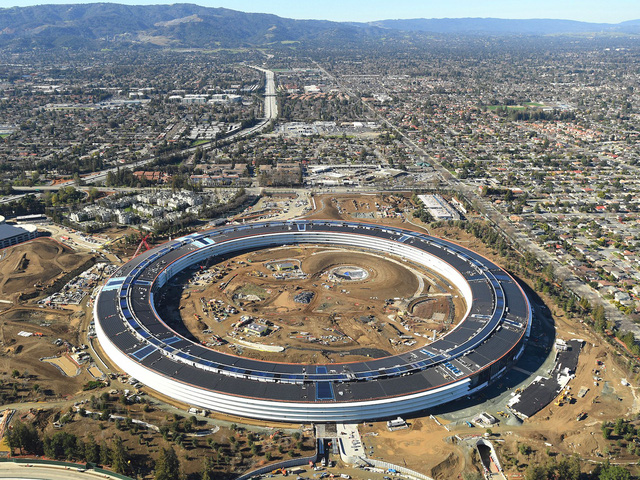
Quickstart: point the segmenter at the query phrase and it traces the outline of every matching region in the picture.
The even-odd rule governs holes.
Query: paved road
[[[276,119],[278,114],[274,72],[255,66],[251,67],[265,74],[264,117],[257,125],[237,132],[224,139],[225,142],[232,142],[260,132],[266,128],[270,123]],[[133,169],[150,163],[156,159],[152,156],[148,158],[134,163],[112,168],[95,173],[88,177],[83,179],[85,184],[93,184],[103,182],[106,178],[109,172],[115,172],[120,168]],[[211,148],[211,144],[184,149],[179,153],[183,154],[194,153],[197,148],[207,149]],[[63,186],[73,185],[76,183],[72,181],[61,184]]]
[[[640,325],[636,325],[633,321],[581,280],[569,269],[548,252],[539,246],[536,241],[514,227],[494,206],[490,201],[479,195],[476,186],[466,184],[455,177],[442,165],[438,159],[432,156],[421,146],[405,135],[403,131],[383,116],[376,112],[370,104],[365,102],[364,105],[383,123],[392,130],[410,147],[417,153],[427,159],[444,185],[459,194],[475,207],[514,247],[519,253],[530,252],[544,265],[552,264],[557,280],[567,289],[582,298],[586,298],[592,305],[603,305],[608,319],[614,322],[621,331],[634,333],[636,340],[640,340]],[[355,94],[347,87],[342,84],[317,63],[316,64],[327,76],[335,81],[343,91],[353,96]],[[463,158],[467,158],[458,148],[457,153]]]
[[[82,480],[102,478],[106,478],[113,479],[114,477],[89,470],[82,472],[72,468],[66,469],[65,468],[41,466],[41,465],[28,467],[24,464],[2,463],[0,466],[0,479],[25,480]]]
[[[275,75],[273,71],[268,70],[255,66],[251,67],[265,74],[264,117],[259,123],[254,126],[235,133],[224,139],[225,142],[232,142],[260,132],[268,127],[278,116],[277,100],[275,82]],[[110,172],[115,173],[120,169],[125,169],[132,170],[147,165],[155,160],[155,156],[151,156],[139,161],[110,168],[94,173],[89,176],[82,179],[85,185],[92,185],[104,182]],[[76,182],[72,180],[53,186],[23,187],[15,187],[15,191],[29,192],[38,191],[56,191],[63,187],[72,186],[76,186]],[[211,148],[211,143],[201,145],[197,147],[190,147],[179,152],[179,154],[189,154],[195,152],[197,148],[201,148],[205,150]],[[15,195],[16,199],[23,195]],[[5,198],[4,201],[12,201]]]
[[[23,194],[21,195],[10,195],[6,196],[1,199],[0,200],[0,204],[5,203],[9,203],[18,200],[26,195]]]
[[[498,211],[492,203],[479,195],[476,187],[467,185],[449,174],[448,184],[459,192],[482,213],[507,240],[521,253],[529,252],[535,256],[539,262],[545,265],[552,264],[557,281],[570,291],[582,298],[586,298],[591,305],[603,305],[607,318],[615,323],[620,330],[633,333],[637,340],[640,340],[640,325],[635,324],[628,316],[624,314],[579,278],[565,265],[559,262],[557,258],[538,244],[535,239],[524,233],[511,224],[500,211]],[[461,151],[457,152],[465,158]]]
[[[275,75],[273,71],[268,70],[255,66],[250,67],[258,70],[265,74],[266,81],[265,84],[265,93],[264,118],[268,120],[274,120],[278,117],[277,101],[275,83]]]

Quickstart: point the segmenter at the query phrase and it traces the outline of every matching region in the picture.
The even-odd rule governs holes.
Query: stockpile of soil
[[[11,299],[20,294],[26,294],[48,287],[58,278],[90,261],[93,256],[74,252],[71,249],[53,240],[46,238],[41,238],[3,250],[0,262],[0,299]]]

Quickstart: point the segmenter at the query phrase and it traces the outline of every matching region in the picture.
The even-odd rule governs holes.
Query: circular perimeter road
[[[49,466],[38,464],[24,464],[4,463],[0,465],[0,479],[7,480],[87,480],[106,479],[116,480],[117,477],[88,470],[83,470],[75,468],[69,468]]]
[[[448,241],[413,231],[378,225],[346,221],[300,220],[224,227],[175,239],[137,256],[118,270],[103,287],[95,303],[94,312],[97,336],[107,355],[125,372],[158,392],[196,407],[238,416],[285,422],[348,422],[387,418],[425,410],[478,392],[503,375],[522,353],[531,328],[532,314],[528,299],[516,281],[502,269],[481,255]],[[461,292],[468,306],[462,321],[445,336],[426,346],[393,356],[352,363],[296,364],[260,361],[215,351],[176,333],[157,314],[154,295],[179,272],[208,260],[260,249],[299,244],[344,246],[385,255],[393,255],[433,270]]]

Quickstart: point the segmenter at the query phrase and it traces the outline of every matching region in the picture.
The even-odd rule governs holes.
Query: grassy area
[[[525,106],[517,105],[512,105],[514,106],[508,105],[491,105],[486,108],[490,110],[495,110],[505,108],[509,110],[523,110],[527,108]]]
[[[212,140],[200,139],[202,140],[198,140],[191,143],[191,147],[195,147],[204,144],[208,143]]]
[[[263,301],[268,295],[266,290],[256,285],[252,284],[246,284],[238,289],[235,293],[246,295],[254,295],[260,297]]]
[[[221,52],[226,52],[234,54],[244,53],[250,51],[245,48],[172,48],[174,49],[169,49],[170,51],[183,53],[188,52],[197,52],[205,54],[209,54]]]
[[[0,139],[3,139],[11,135],[9,134],[11,133],[3,133],[1,134],[0,135]]]
[[[530,107],[541,107],[546,106],[542,103],[532,102],[527,102],[523,105]]]

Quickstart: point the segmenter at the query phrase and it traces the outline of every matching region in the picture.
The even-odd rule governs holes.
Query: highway
[[[277,99],[274,72],[257,66],[249,66],[265,74],[264,115],[260,122],[253,126],[235,133],[224,139],[225,142],[232,142],[259,133],[265,129],[277,118],[278,114]],[[131,170],[146,166],[155,160],[155,156],[152,155],[147,158],[131,163],[109,168],[92,174],[82,179],[85,185],[94,185],[105,181],[109,172],[115,173],[120,169],[124,169]],[[71,180],[52,186],[20,187],[14,187],[15,191],[25,192],[46,191],[56,191],[63,187],[72,186],[77,186],[75,181]],[[194,147],[187,148],[177,153],[180,154],[190,154],[195,152],[199,148],[206,150],[212,147],[210,143]],[[6,203],[20,198],[24,195],[14,195],[0,200],[0,203]]]
[[[275,84],[275,76],[274,72],[257,66],[249,66],[265,74],[264,114],[263,119],[256,125],[250,128],[246,129],[231,136],[227,140],[239,138],[244,138],[259,132],[266,128],[276,119],[278,115],[277,98]]]
[[[274,120],[278,117],[277,101],[277,97],[275,85],[275,75],[273,71],[268,70],[255,66],[250,66],[253,68],[265,74],[265,91],[264,120]]]
[[[540,262],[553,265],[557,278],[568,289],[581,297],[587,298],[592,305],[603,304],[608,319],[613,321],[624,331],[631,331],[640,339],[640,326],[634,324],[631,320],[578,278],[565,266],[561,264],[551,255],[539,246],[528,236],[519,231],[489,202],[478,194],[475,189],[456,178],[422,147],[404,135],[403,131],[381,116],[366,102],[365,107],[369,108],[386,126],[392,129],[411,148],[429,161],[436,171],[438,176],[445,185],[462,195],[468,201],[519,251],[533,253]],[[264,117],[257,125],[234,134],[225,140],[232,141],[250,136],[263,130],[277,118],[278,112],[274,72],[257,66],[249,66],[265,74]],[[55,191],[65,186],[76,185],[73,180],[53,186],[27,187],[13,187],[16,192]],[[118,166],[95,173],[83,181],[88,184],[103,182],[109,172],[117,172]],[[352,96],[358,96],[345,86],[340,84],[336,78],[316,63],[317,67],[328,77],[335,81],[345,92]],[[153,156],[134,163],[118,167],[130,169],[141,167],[153,161]],[[1,203],[19,199],[22,195],[14,195],[0,200]],[[196,146],[182,151],[183,154],[195,152]],[[107,190],[129,191],[129,189],[120,188]],[[336,192],[341,189],[331,189]],[[463,156],[462,152],[457,152]]]
[[[0,199],[0,203],[9,203],[18,200],[24,196],[25,195],[9,195]]]

